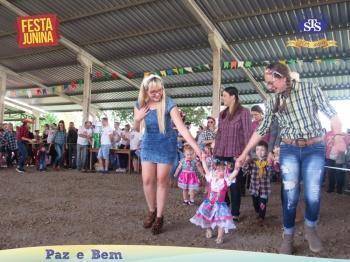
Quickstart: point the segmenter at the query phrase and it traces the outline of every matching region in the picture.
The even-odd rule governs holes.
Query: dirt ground
[[[0,249],[4,249],[34,246],[57,245],[86,244],[127,244],[158,245],[218,248],[214,240],[205,238],[203,230],[193,225],[188,221],[194,214],[197,206],[182,206],[181,191],[175,188],[170,189],[169,200],[166,208],[164,233],[154,237],[150,231],[142,228],[142,220],[146,210],[140,175],[131,175],[111,173],[105,176],[95,173],[79,173],[73,170],[68,171],[39,173],[32,167],[26,174],[20,175],[12,169],[0,169]],[[241,220],[238,224],[236,230],[226,235],[225,242],[219,248],[267,252],[277,252],[281,239],[281,208],[279,192],[280,188],[279,184],[273,184],[273,194],[268,204],[266,222],[264,226],[259,227],[256,221],[250,197],[243,197],[241,209]],[[325,248],[318,256],[322,257],[345,258],[350,258],[350,195],[330,194],[323,192],[319,235],[323,240]],[[303,239],[303,225],[299,222],[295,242],[297,255],[316,256],[308,248],[307,243]],[[198,194],[197,201],[199,205],[203,196]]]

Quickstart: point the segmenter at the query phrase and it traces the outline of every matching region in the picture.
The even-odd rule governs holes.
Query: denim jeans
[[[47,155],[43,154],[41,156],[40,154],[39,163],[39,170],[46,170],[46,156]]]
[[[24,165],[28,155],[28,152],[26,143],[22,141],[17,141],[17,143],[19,154],[19,160],[18,167],[20,170],[24,170]]]
[[[299,200],[300,190],[300,183],[303,179],[304,189],[305,211],[305,224],[310,227],[315,227],[319,219],[320,203],[320,194],[324,171],[325,157],[325,146],[323,142],[304,147],[299,147],[292,145],[281,143],[280,150],[280,155],[281,171],[283,186],[283,199],[282,203],[283,209],[283,218],[284,234],[293,234],[295,225],[296,208]]]
[[[56,157],[54,163],[54,165],[58,166],[61,164],[62,156],[63,158],[63,153],[64,145],[62,144],[55,144]]]
[[[88,145],[83,145],[77,144],[77,154],[76,161],[77,169],[80,170],[82,169],[86,169],[87,157]]]

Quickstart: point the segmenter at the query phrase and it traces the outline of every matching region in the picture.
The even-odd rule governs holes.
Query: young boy
[[[47,152],[45,145],[41,145],[39,150],[38,151],[36,156],[37,156],[39,168],[39,171],[44,171],[48,170],[46,168],[46,162],[48,153]]]
[[[271,193],[271,185],[270,183],[272,167],[268,165],[267,158],[268,144],[264,141],[260,141],[256,147],[256,159],[253,159],[250,163],[243,167],[244,171],[250,174],[251,180],[249,191],[252,196],[253,204],[255,211],[257,215],[258,223],[262,224],[265,218],[267,202],[268,202],[268,198]]]

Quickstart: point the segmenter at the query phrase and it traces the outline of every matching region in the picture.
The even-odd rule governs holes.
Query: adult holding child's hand
[[[151,228],[154,235],[161,233],[164,221],[163,214],[169,186],[169,173],[177,153],[177,135],[172,125],[172,121],[180,133],[193,149],[200,158],[201,154],[200,149],[184,124],[174,101],[166,96],[162,79],[158,76],[153,74],[143,79],[141,85],[138,100],[134,109],[134,129],[139,132],[144,127],[144,135],[142,140],[141,149],[142,175],[144,192],[149,212],[143,224],[144,228]]]

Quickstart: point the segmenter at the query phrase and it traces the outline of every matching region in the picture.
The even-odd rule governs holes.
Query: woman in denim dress
[[[172,127],[172,121],[180,133],[185,139],[194,149],[197,155],[200,156],[200,150],[194,139],[184,124],[174,101],[166,96],[162,79],[158,76],[153,74],[143,79],[141,85],[138,100],[134,109],[134,126],[135,130],[139,131],[144,128],[144,134],[141,147],[142,176],[143,182],[143,187],[149,212],[143,224],[144,228],[151,228],[154,235],[161,233],[163,225],[163,213],[168,191],[169,181],[169,173],[176,156],[177,136],[175,131]]]

